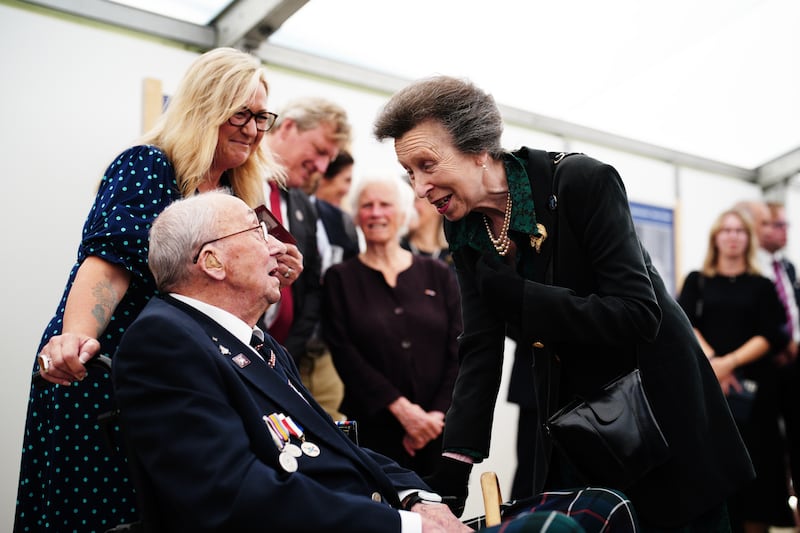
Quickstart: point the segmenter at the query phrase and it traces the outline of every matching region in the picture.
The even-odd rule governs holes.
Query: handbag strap
[[[527,154],[528,166],[528,176],[532,190],[537,221],[544,223],[548,235],[542,250],[546,263],[544,274],[545,285],[553,285],[554,276],[557,233],[558,185],[559,165],[565,157],[574,154],[561,152],[550,152],[528,149]],[[536,431],[533,481],[535,493],[541,492],[548,474],[548,467],[552,450],[552,440],[544,423],[557,405],[558,399],[558,385],[560,377],[559,367],[554,352],[547,346],[546,348],[533,348],[533,364],[531,371],[533,383],[542,394],[537,393],[537,404],[542,423],[538,425]]]

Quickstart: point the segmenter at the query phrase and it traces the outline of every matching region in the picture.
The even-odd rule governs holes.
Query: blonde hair
[[[717,275],[717,265],[719,258],[719,251],[716,245],[716,238],[722,229],[722,225],[725,218],[730,215],[736,216],[742,222],[748,237],[747,247],[745,252],[746,264],[746,272],[752,274],[762,274],[758,266],[756,257],[757,247],[758,246],[753,224],[750,214],[746,210],[739,208],[731,208],[721,213],[715,220],[711,227],[708,240],[708,246],[702,269],[703,274],[710,277]]]
[[[174,166],[178,185],[183,196],[192,195],[206,178],[215,156],[220,127],[237,111],[244,107],[261,84],[269,94],[266,75],[257,57],[232,48],[217,48],[202,55],[191,65],[169,102],[166,110],[154,127],[142,137],[141,142],[154,145],[163,150]],[[251,207],[264,203],[264,176],[271,175],[283,176],[283,168],[275,162],[265,143],[261,142],[244,164],[225,173],[233,193]]]

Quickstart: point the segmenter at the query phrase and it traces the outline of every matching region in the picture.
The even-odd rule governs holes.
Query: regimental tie
[[[793,323],[790,311],[790,307],[786,287],[784,284],[784,271],[783,266],[779,260],[775,259],[773,261],[773,266],[775,277],[775,287],[785,311],[786,321],[787,326],[786,327],[787,334],[791,337],[793,334]]]
[[[272,367],[283,380],[288,382],[288,377],[282,367],[278,363],[274,351],[270,349],[268,354],[264,344],[263,333],[260,329],[254,329],[251,337],[250,344],[261,356],[271,369]]]

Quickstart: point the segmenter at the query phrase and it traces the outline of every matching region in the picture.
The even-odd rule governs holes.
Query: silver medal
[[[316,457],[320,455],[320,448],[315,444],[308,441],[302,442],[301,448],[303,453],[310,457]]]
[[[292,443],[286,443],[284,447],[283,451],[295,458],[299,458],[302,454],[301,449],[296,445]]]
[[[282,468],[287,472],[291,473],[297,471],[298,465],[296,458],[284,451],[279,454],[279,462]]]

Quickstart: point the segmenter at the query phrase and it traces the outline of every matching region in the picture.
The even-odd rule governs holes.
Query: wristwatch
[[[442,497],[435,493],[421,490],[412,493],[405,497],[402,502],[402,508],[405,510],[411,510],[412,507],[418,503],[442,503]]]

